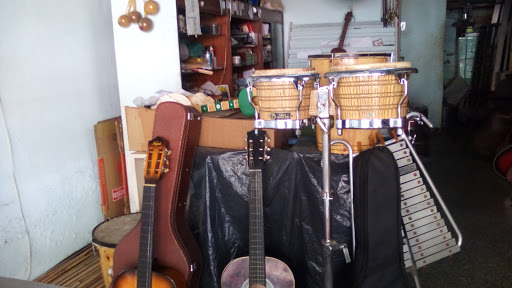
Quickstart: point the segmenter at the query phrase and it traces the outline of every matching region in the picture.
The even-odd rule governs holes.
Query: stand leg
[[[416,262],[413,255],[411,246],[407,236],[405,234],[406,229],[403,221],[401,221],[402,227],[402,231],[404,232],[404,236],[403,239],[404,239],[408,249],[408,253],[410,257],[411,261],[411,267],[410,272],[413,277],[415,283],[415,287],[417,288],[421,288],[421,285],[419,281],[419,275],[418,277]]]
[[[330,121],[329,117],[324,119],[319,119],[322,132],[322,176],[323,190],[322,190],[324,202],[324,219],[325,225],[323,246],[324,244],[324,288],[333,288],[332,259],[333,244],[330,238],[330,188],[330,147]]]

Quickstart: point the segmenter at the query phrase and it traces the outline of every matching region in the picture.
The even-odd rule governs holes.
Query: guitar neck
[[[352,18],[352,12],[347,12],[346,17],[345,15],[344,23],[343,27],[342,32],[339,43],[338,48],[343,48],[344,42],[347,32],[349,24]]]
[[[137,288],[147,288],[151,287],[151,276],[152,268],[153,246],[154,214],[156,181],[145,181],[143,192],[143,201],[141,215],[141,227],[139,249],[139,256],[137,272]]]
[[[341,35],[339,44],[339,48],[343,48],[344,42],[347,32],[347,31],[349,24],[350,23],[346,22],[345,23],[343,27],[342,35]]]
[[[266,282],[265,263],[264,238],[264,221],[262,193],[262,171],[259,169],[250,169],[249,172],[249,247],[249,282],[250,286],[256,284],[265,286]]]

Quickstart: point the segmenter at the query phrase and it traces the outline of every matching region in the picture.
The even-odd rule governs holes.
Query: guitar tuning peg
[[[170,170],[168,168],[164,168],[162,171],[164,173],[166,173]]]
[[[266,151],[270,151],[272,149],[270,147],[266,147],[265,149]]]
[[[166,150],[166,154],[168,155],[171,155],[172,153],[172,151],[170,150]]]
[[[265,141],[268,142],[272,141],[271,140],[270,138],[266,137],[265,136]]]
[[[165,164],[168,165],[169,163],[169,162],[166,158],[165,160]]]
[[[265,154],[264,160],[266,160],[270,159],[270,156],[266,155]]]

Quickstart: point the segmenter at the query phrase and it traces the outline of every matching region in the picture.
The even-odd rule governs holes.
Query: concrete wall
[[[411,76],[410,83],[409,95],[410,106],[427,106],[430,120],[435,126],[440,127],[441,123],[442,108],[443,86],[444,36],[446,9],[446,0],[427,1],[417,0],[402,1],[402,21],[407,22],[407,28],[402,34],[401,44],[402,46],[402,55],[406,61],[411,61],[415,67],[419,69],[419,73]]]
[[[90,242],[92,229],[103,220],[101,206],[96,159],[96,150],[93,126],[98,121],[120,115],[119,100],[115,64],[110,3],[106,1],[66,0],[40,1],[19,0],[15,1],[3,1],[0,10],[0,127],[0,220],[0,276],[24,279],[33,279],[69,255]]]

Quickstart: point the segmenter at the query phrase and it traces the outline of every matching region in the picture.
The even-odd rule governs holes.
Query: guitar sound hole
[[[251,287],[249,285],[249,279],[247,279],[243,284],[241,288],[247,288]],[[267,279],[266,280],[266,288],[274,288],[273,284]]]

